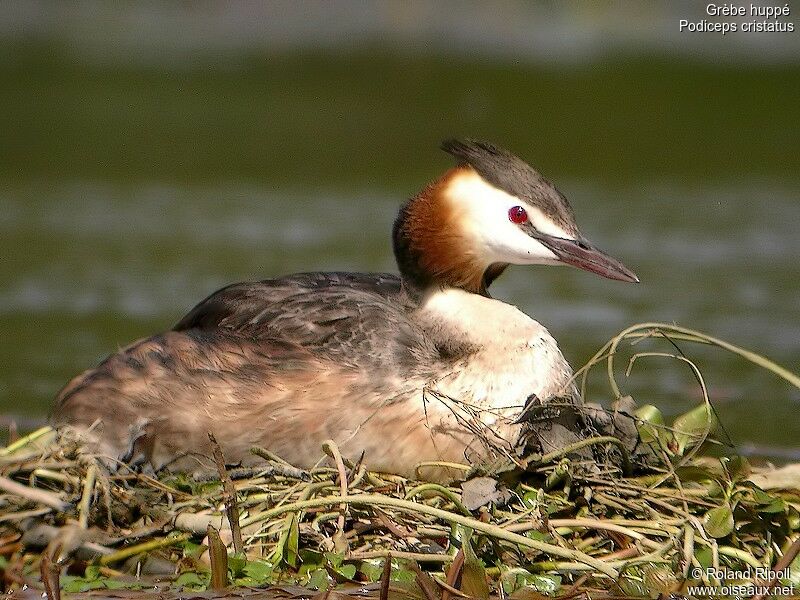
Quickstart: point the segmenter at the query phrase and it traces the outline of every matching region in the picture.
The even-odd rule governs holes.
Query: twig
[[[415,477],[420,478],[422,468],[440,468],[455,469],[468,472],[474,467],[460,463],[441,461],[425,461],[417,464],[414,471]]]
[[[226,518],[219,514],[213,515],[196,514],[187,512],[176,514],[172,513],[166,513],[154,514],[153,516],[160,517],[165,515],[174,518],[174,527],[179,530],[197,534],[202,534],[206,532],[209,524],[213,525],[218,530],[229,529],[229,522]]]
[[[331,496],[300,501],[271,509],[245,519],[241,525],[245,526],[291,512],[343,503],[365,506],[388,506],[406,512],[427,514],[447,521],[465,526],[490,536],[521,546],[540,551],[540,552],[583,563],[613,578],[618,577],[618,572],[604,563],[582,552],[567,549],[509,532],[497,526],[479,520],[432,507],[424,504],[373,494],[365,494],[344,497]]]
[[[79,526],[83,529],[88,529],[89,516],[96,478],[97,470],[95,464],[89,464],[84,481],[82,496],[79,506]]]
[[[574,527],[617,532],[627,536],[635,540],[641,540],[645,539],[645,535],[614,523],[598,519],[579,518],[573,519],[560,519],[547,521],[549,525],[556,528],[561,527],[573,528]]]
[[[387,529],[396,537],[401,539],[409,537],[413,535],[412,531],[395,523],[384,511],[376,508],[375,510],[379,523]]]
[[[30,471],[29,480],[29,485],[35,485],[37,478],[42,479],[47,479],[52,481],[56,481],[69,484],[75,487],[79,487],[80,483],[80,479],[64,472],[39,467]],[[67,466],[58,465],[56,468],[64,470]],[[24,470],[17,470],[11,472],[24,472]]]
[[[32,517],[42,516],[51,512],[52,508],[45,508],[39,509],[4,514],[0,514],[0,523],[5,522],[10,522],[23,520]]]
[[[445,593],[450,594],[446,597],[449,599],[450,595],[453,595],[460,598],[464,598],[473,599],[473,597],[466,594],[454,587],[449,585],[444,581],[434,576],[432,579],[438,586],[442,588],[442,594],[441,598],[445,598]]]
[[[12,444],[19,440],[19,433],[18,426],[16,420],[12,418],[8,423],[8,440],[9,444]]]
[[[584,439],[568,445],[546,454],[531,464],[545,464],[553,462],[556,459],[591,445],[600,444],[613,444],[618,447],[622,456],[623,464],[623,471],[626,475],[631,473],[631,466],[628,452],[622,440],[613,436],[598,436]]]
[[[336,443],[332,440],[325,440],[322,445],[323,451],[334,460],[339,476],[340,493],[343,497],[348,495],[348,480],[342,456]],[[340,504],[340,513],[337,520],[338,536],[343,537],[344,533],[347,509],[347,504]]]
[[[616,398],[622,397],[614,377],[614,368],[613,363],[614,355],[619,344],[632,333],[644,329],[652,329],[655,333],[659,333],[663,330],[677,333],[693,337],[695,341],[712,344],[736,354],[757,365],[772,372],[798,388],[800,388],[800,377],[774,362],[756,353],[734,345],[725,341],[694,330],[665,323],[649,322],[635,325],[624,329],[607,344],[608,351],[607,370],[611,387]]]
[[[453,562],[454,556],[447,554],[421,553],[393,550],[381,549],[366,551],[354,552],[350,555],[350,559],[355,560],[363,560],[381,558],[395,558],[407,560],[412,560],[423,563],[444,563]]]
[[[451,588],[455,588],[465,561],[465,556],[462,548],[461,547],[455,555],[452,563],[447,571],[446,580],[447,585]],[[450,589],[445,588],[442,592],[441,600],[449,600],[451,593]]]
[[[238,553],[243,552],[243,543],[239,519],[239,512],[236,495],[236,490],[232,481],[226,470],[224,458],[222,451],[213,433],[208,432],[208,437],[210,441],[215,462],[221,481],[223,485],[225,510],[229,521],[233,541],[234,551]]]
[[[787,568],[793,561],[800,552],[800,537],[798,537],[792,544],[784,555],[780,559],[771,573],[771,577],[766,589],[759,594],[754,596],[752,600],[762,600],[769,594],[772,589],[778,582],[778,578],[775,572],[779,572]]]
[[[565,591],[561,598],[569,598],[576,594],[582,584],[583,585],[589,578],[588,574],[583,574]]]
[[[363,452],[357,464],[353,463],[351,460],[344,456],[342,456],[342,461],[346,467],[352,471],[357,471],[361,468],[364,468],[363,478],[366,478],[370,485],[377,487],[385,486],[387,482],[384,481],[364,467],[362,463],[363,457]]]
[[[4,448],[0,448],[0,456],[9,456],[25,446],[54,431],[52,427],[47,426],[36,430],[10,444]]]
[[[60,512],[66,511],[70,506],[70,504],[60,499],[56,494],[30,486],[26,486],[0,475],[0,489],[34,502],[46,505]]]
[[[288,477],[305,481],[311,480],[310,474],[306,471],[293,466],[268,450],[258,447],[254,447],[249,451],[253,454],[271,462],[269,466],[272,470],[269,474],[275,473]],[[261,471],[268,471],[262,468]]]
[[[391,577],[391,568],[392,558],[391,554],[387,554],[384,564],[382,574],[380,581],[380,587],[379,600],[388,600]]]
[[[157,549],[174,545],[187,540],[191,537],[187,532],[183,534],[173,535],[164,538],[143,543],[127,547],[111,554],[103,556],[99,559],[99,564],[106,565],[121,561],[138,554],[148,552]]]
[[[211,568],[211,574],[210,589],[215,590],[220,590],[226,588],[228,584],[228,557],[225,545],[218,532],[213,526],[209,525],[207,529],[207,535],[209,543],[209,557]]]
[[[410,561],[411,570],[415,573],[415,579],[420,589],[421,589],[427,600],[439,600],[439,595],[429,574],[422,571],[416,561]]]
[[[53,561],[50,548],[41,554],[40,563],[40,572],[42,580],[48,600],[61,600],[60,589],[60,569],[57,562]],[[57,557],[60,553],[60,545],[52,550],[52,555]]]
[[[405,499],[408,500],[424,492],[434,492],[438,495],[453,503],[458,510],[463,514],[467,516],[472,516],[471,512],[462,502],[456,493],[449,489],[441,485],[433,483],[426,483],[417,486],[408,491],[405,496]]]

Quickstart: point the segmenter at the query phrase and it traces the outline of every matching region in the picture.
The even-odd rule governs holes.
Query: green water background
[[[724,63],[660,53],[623,53],[571,64],[525,61],[515,57],[462,56],[384,44],[238,52],[233,61],[201,56],[173,63],[88,59],[72,45],[56,39],[0,38],[0,378],[0,412],[28,427],[44,420],[54,394],[69,378],[127,342],[168,328],[197,301],[225,283],[309,270],[394,271],[388,234],[397,206],[452,163],[437,147],[442,138],[461,135],[488,139],[515,150],[551,178],[572,202],[586,237],[636,270],[643,283],[629,286],[567,268],[514,267],[492,288],[495,296],[513,302],[550,328],[572,365],[582,365],[613,333],[637,321],[664,321],[699,329],[762,353],[796,371],[800,370],[800,65],[795,61]],[[800,438],[800,391],[722,351],[680,345],[700,366],[730,439],[744,451],[777,458],[795,456]],[[669,415],[684,411],[699,400],[699,387],[684,364],[644,358],[621,386],[641,403],[658,403]],[[599,371],[591,389],[594,400],[608,400],[608,390]]]

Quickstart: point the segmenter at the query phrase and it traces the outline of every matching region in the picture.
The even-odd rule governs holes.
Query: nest
[[[0,565],[7,589],[44,589],[52,599],[62,592],[91,592],[103,596],[168,597],[188,590],[209,595],[268,598],[322,597],[452,599],[457,597],[535,599],[543,596],[576,597],[687,595],[768,595],[800,584],[800,468],[756,469],[730,451],[722,457],[712,438],[716,420],[708,399],[667,426],[655,406],[633,408],[614,380],[613,358],[621,341],[649,337],[716,344],[741,355],[800,387],[800,379],[761,357],[693,331],[647,323],[625,331],[608,343],[576,376],[584,378],[597,363],[606,362],[618,402],[613,414],[625,413],[637,429],[637,446],[649,449],[647,465],[625,475],[619,467],[586,468],[578,449],[611,449],[625,459],[630,451],[614,435],[598,435],[549,453],[484,466],[426,462],[417,467],[418,481],[370,471],[366,462],[350,462],[331,441],[320,452],[328,465],[303,471],[262,449],[254,449],[264,463],[252,469],[228,465],[215,445],[216,474],[147,473],[123,467],[112,473],[74,439],[44,427],[0,450]],[[464,481],[447,486],[423,481],[426,468],[462,471]],[[704,389],[699,370],[690,363]],[[679,352],[672,357],[688,362]]]

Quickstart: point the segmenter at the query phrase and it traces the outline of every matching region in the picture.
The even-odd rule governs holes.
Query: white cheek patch
[[[574,239],[574,236],[568,233],[545,215],[540,208],[524,205],[528,213],[529,219],[536,229],[542,233],[561,238],[570,239]]]
[[[497,262],[505,262],[513,264],[551,264],[559,261],[553,252],[522,231],[520,227],[509,220],[508,212],[512,207],[521,206],[527,211],[531,223],[542,233],[564,238],[573,238],[550,219],[539,209],[512,195],[489,184],[474,170],[459,172],[451,179],[445,193],[454,210],[459,216],[459,224],[465,237],[475,245],[475,253],[483,258],[487,265]]]
[[[526,236],[533,243],[525,250],[525,254],[518,253],[514,260],[505,260],[512,264],[556,264],[560,262],[557,256],[549,249],[536,240]]]

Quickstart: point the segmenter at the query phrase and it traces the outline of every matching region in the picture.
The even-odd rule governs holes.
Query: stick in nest
[[[236,496],[236,491],[232,481],[225,467],[224,457],[220,447],[213,433],[209,432],[208,434],[217,468],[220,476],[220,479],[223,484],[225,509],[230,524],[235,552],[239,553],[243,551],[243,543],[239,520],[239,511]]]

